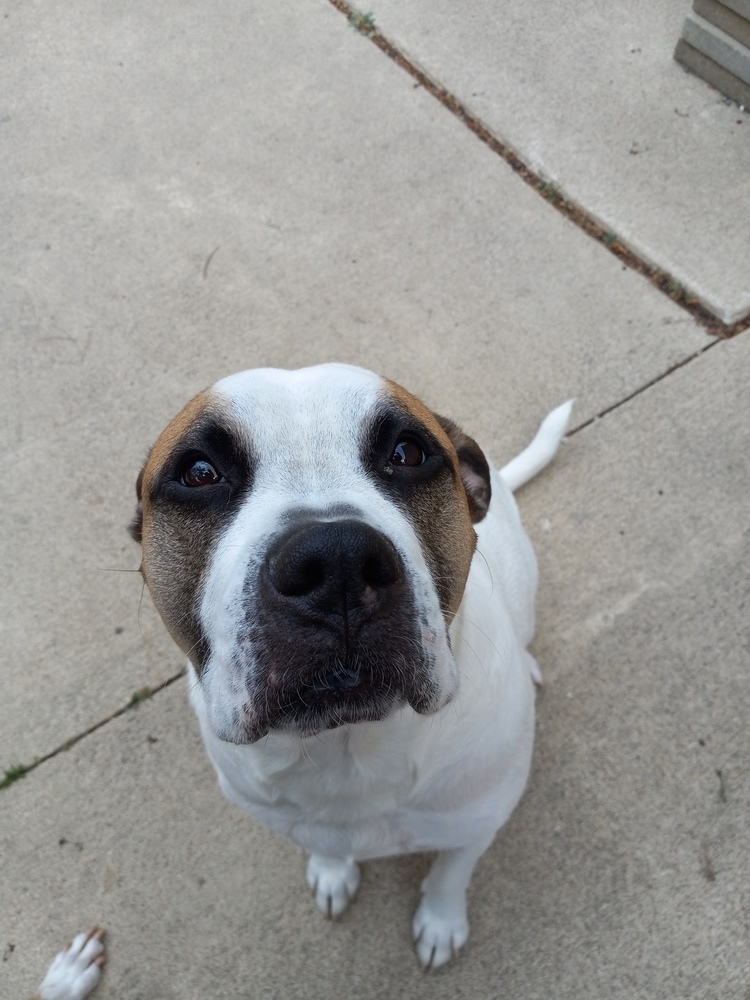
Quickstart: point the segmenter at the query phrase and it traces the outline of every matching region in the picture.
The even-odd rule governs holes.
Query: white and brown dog
[[[142,545],[142,572],[165,625],[188,658],[192,702],[223,793],[256,818],[311,853],[306,875],[319,907],[329,916],[340,915],[358,889],[360,860],[408,852],[437,851],[412,924],[421,964],[437,968],[455,955],[467,939],[466,890],[475,864],[515,808],[528,778],[533,740],[536,663],[526,648],[533,635],[537,565],[511,493],[552,458],[565,431],[570,403],[551,413],[528,449],[497,474],[475,442],[394,383],[354,366],[326,365],[295,371],[251,370],[226,378],[192,400],[159,437],[137,482],[139,508],[131,532]]]

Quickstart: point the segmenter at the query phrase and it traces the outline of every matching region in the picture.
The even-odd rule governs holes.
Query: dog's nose
[[[403,577],[401,560],[391,541],[371,527],[354,519],[308,524],[283,537],[269,553],[267,565],[270,583],[277,594],[284,598],[299,599],[299,603],[308,609],[329,614],[344,615],[352,611],[375,611]]]

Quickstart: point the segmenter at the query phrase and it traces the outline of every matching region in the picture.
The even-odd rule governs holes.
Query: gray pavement
[[[52,756],[0,793],[0,997],[31,993],[52,953],[77,930],[96,921],[109,929],[111,960],[99,996],[128,998],[319,997],[746,997],[750,987],[748,714],[750,504],[748,398],[750,331],[723,342],[554,210],[463,125],[325,0],[124,6],[14,4],[0,23],[0,133],[2,137],[0,349],[3,581],[0,770]],[[333,359],[356,362],[396,378],[479,437],[499,463],[511,456],[553,404],[575,395],[577,428],[557,461],[519,497],[542,570],[536,652],[545,670],[534,773],[522,806],[481,864],[470,898],[473,932],[468,951],[452,969],[424,977],[412,954],[408,926],[426,859],[405,858],[366,865],[360,899],[340,923],[321,920],[305,888],[303,857],[222,801],[186,703],[180,661],[139,582],[137,549],[126,535],[139,463],[165,422],[190,395],[223,374],[259,364],[293,366]],[[464,100],[535,169],[559,158],[561,187],[594,216],[608,219],[601,198],[616,206],[614,228],[697,292],[721,319],[737,319],[750,306],[750,199],[740,197],[750,150],[750,119],[670,61],[685,11],[663,0],[604,22],[584,0],[573,7],[555,59],[541,6],[506,5],[502,18],[475,1],[463,16],[455,5],[376,3],[376,24],[435,80]],[[660,106],[685,126],[681,144],[666,138],[656,164],[619,148],[661,129]],[[666,173],[678,188],[686,177],[705,194],[670,208]],[[135,692],[165,684],[152,698],[117,716]],[[732,206],[709,194],[734,184]],[[595,87],[604,64],[617,85]],[[623,130],[604,137],[604,116]],[[610,59],[627,42],[640,51]]]
[[[458,4],[450,0],[371,0],[377,25],[416,63],[451,92],[542,175],[648,261],[661,267],[727,323],[732,323],[750,312],[750,284],[747,261],[750,257],[750,114],[686,71],[671,58],[691,3],[672,0],[637,0],[616,12],[599,0],[579,0],[562,8],[554,4],[504,0],[500,11],[494,0]]]

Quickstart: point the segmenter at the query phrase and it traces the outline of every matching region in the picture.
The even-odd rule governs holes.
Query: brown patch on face
[[[489,468],[480,447],[454,424],[436,415],[418,399],[394,382],[387,380],[390,397],[398,410],[409,412],[439,445],[446,459],[445,465],[433,476],[423,481],[415,481],[413,488],[402,491],[400,497],[419,537],[434,579],[444,614],[449,622],[460,604],[476,544],[473,523],[482,519],[488,507],[490,495]]]
[[[208,652],[208,645],[199,621],[200,588],[218,536],[231,518],[251,479],[250,442],[209,388],[191,400],[163,431],[151,451],[137,482],[138,507],[130,534],[143,545],[141,570],[158,611],[174,640],[200,671]],[[208,462],[219,475],[218,482],[190,488],[184,480],[185,471],[196,461]]]
[[[456,451],[459,462],[459,468],[462,484],[465,490],[473,524],[485,518],[491,498],[491,485],[489,465],[483,452],[474,440],[467,435],[451,420],[435,414],[437,420],[450,439]]]
[[[177,445],[192,427],[203,415],[211,410],[212,390],[207,388],[190,400],[180,412],[173,418],[162,432],[151,450],[145,472],[146,477],[153,476],[169,457]]]

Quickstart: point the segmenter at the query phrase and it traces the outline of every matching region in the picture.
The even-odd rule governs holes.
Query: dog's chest
[[[417,850],[422,836],[409,804],[419,792],[419,760],[414,747],[404,747],[395,739],[386,753],[380,740],[377,754],[369,753],[366,735],[339,730],[302,742],[276,736],[251,747],[239,747],[207,739],[209,753],[218,773],[220,785],[226,796],[278,833],[314,853],[336,856],[352,856],[360,859]]]
[[[361,860],[418,851],[450,849],[495,828],[505,819],[519,797],[528,772],[533,729],[533,706],[517,730],[513,727],[502,737],[505,719],[486,703],[482,706],[492,717],[491,729],[481,717],[468,733],[450,722],[461,713],[450,705],[439,721],[418,716],[407,708],[380,723],[333,731],[302,741],[276,733],[252,746],[238,746],[218,740],[210,731],[199,699],[193,697],[205,742],[225,795],[265,825],[313,854]],[[468,691],[462,703],[474,701]]]
[[[286,768],[278,769],[276,761],[271,761],[266,786],[277,804],[299,805],[311,821],[359,822],[375,813],[393,812],[408,799],[418,782],[418,763],[414,748],[395,742],[386,748],[380,739],[375,753],[367,745],[367,736],[350,729],[329,732],[305,741],[297,759]]]

